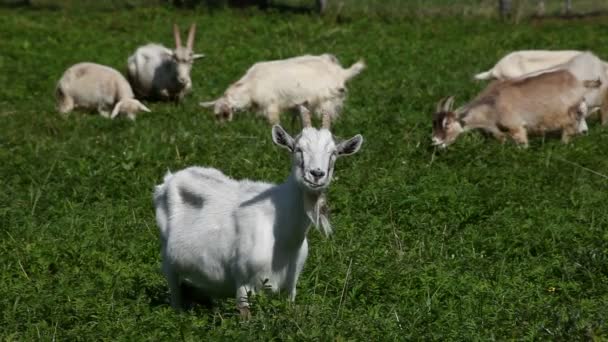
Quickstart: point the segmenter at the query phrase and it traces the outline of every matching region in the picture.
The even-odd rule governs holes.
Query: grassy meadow
[[[517,49],[590,49],[608,60],[608,18],[526,21],[515,24],[489,18],[451,17],[325,16],[245,10],[176,10],[166,7],[113,10],[0,9],[0,324],[0,341],[56,340],[191,341],[202,340],[480,340],[608,340],[608,128],[591,119],[589,133],[564,146],[557,138],[533,138],[527,151],[471,133],[443,152],[430,147],[431,115],[439,98],[455,94],[457,106],[474,96],[485,84],[472,81],[472,75],[488,68],[504,54]],[[247,112],[237,115],[231,124],[217,124],[210,113],[199,108],[197,102],[217,97],[255,61],[332,52],[347,66],[364,57],[369,68],[351,82],[343,116],[331,129],[340,138],[360,133],[366,138],[360,154],[339,160],[329,196],[335,233],[328,239],[311,229],[309,257],[300,279],[296,303],[290,304],[283,296],[259,295],[253,301],[251,321],[240,321],[233,298],[177,314],[168,304],[168,290],[160,269],[160,245],[150,196],[165,172],[193,165],[213,166],[233,177],[282,182],[289,173],[289,155],[272,144],[268,122]],[[141,114],[135,122],[76,112],[63,119],[54,108],[54,85],[65,69],[76,62],[93,61],[125,71],[127,57],[139,45],[151,41],[172,45],[171,23],[198,23],[195,51],[208,55],[192,68],[193,92],[182,104],[148,103],[153,112]],[[284,115],[283,125],[293,134],[300,128]]]

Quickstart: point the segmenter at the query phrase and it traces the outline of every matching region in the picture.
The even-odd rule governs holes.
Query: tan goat
[[[480,129],[490,133],[502,142],[509,136],[517,143],[527,147],[528,143],[528,132],[540,134],[551,131],[562,131],[562,142],[567,143],[571,136],[578,133],[578,126],[586,115],[587,105],[584,100],[584,95],[591,89],[598,88],[602,82],[598,80],[579,80],[568,70],[558,70],[527,78],[492,82],[471,102],[453,111],[453,97],[446,98],[439,102],[433,118],[433,144],[442,147],[452,144],[461,133],[473,129]]]
[[[135,98],[130,85],[123,75],[115,69],[99,64],[85,62],[76,64],[66,70],[57,84],[55,93],[59,112],[65,114],[77,108],[97,110],[102,117],[114,118],[121,113],[126,114],[133,121],[138,111],[151,112],[148,108]]]

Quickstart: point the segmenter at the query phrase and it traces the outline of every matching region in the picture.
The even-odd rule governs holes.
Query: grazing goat
[[[55,93],[59,112],[67,113],[76,108],[90,109],[97,110],[103,117],[115,118],[120,112],[125,114],[133,121],[137,112],[141,110],[151,112],[148,108],[135,98],[130,85],[123,75],[115,69],[99,64],[85,62],[76,64],[67,69],[58,82]]]
[[[567,70],[557,70],[522,79],[491,82],[472,102],[452,111],[453,97],[446,98],[439,103],[433,118],[433,144],[442,147],[452,144],[462,132],[472,129],[481,129],[488,132],[501,141],[508,135],[517,143],[527,148],[528,142],[528,131],[543,134],[550,131],[562,130],[562,141],[566,144],[571,136],[579,132],[579,127],[586,114],[587,108],[584,96],[587,92],[600,86],[601,81],[597,80],[581,81]]]
[[[317,56],[307,55],[281,60],[262,62],[255,63],[242,78],[230,86],[220,98],[214,101],[199,103],[204,107],[213,107],[216,119],[232,121],[234,112],[252,107],[261,112],[272,125],[280,122],[280,113],[285,110],[295,109],[298,104],[307,102],[314,113],[319,115],[327,113],[333,120],[339,115],[346,95],[346,82],[360,73],[365,67],[364,61],[359,61],[346,70],[342,67],[336,57],[330,54],[325,54]]]
[[[190,26],[186,47],[182,46],[178,25],[174,24],[175,51],[158,44],[148,44],[137,49],[128,59],[128,76],[138,97],[165,101],[169,100],[180,101],[192,88],[192,83],[190,75],[194,60],[205,56],[201,54],[194,54],[193,49],[196,27],[194,23]]]
[[[341,142],[336,142],[329,129],[330,119],[324,117],[323,128],[318,130],[310,126],[310,111],[301,107],[304,127],[302,132],[293,139],[279,124],[272,127],[272,138],[274,143],[288,150],[292,156],[291,174],[284,183],[278,185],[247,180],[233,180],[214,168],[190,167],[173,174],[169,173],[165,176],[163,184],[156,186],[154,196],[157,223],[160,230],[163,271],[167,279],[173,305],[177,310],[183,307],[182,285],[196,288],[210,298],[236,296],[238,309],[245,318],[249,315],[248,294],[267,287],[273,291],[286,291],[291,301],[295,299],[297,281],[308,254],[307,233],[311,223],[327,235],[332,231],[327,215],[325,191],[331,183],[336,158],[356,153],[364,140],[360,134]]]
[[[476,75],[475,78],[480,79],[484,79],[495,78],[500,80],[524,78],[547,72],[563,69],[569,71],[580,80],[591,79],[599,79],[602,83],[600,87],[585,94],[585,101],[590,109],[587,115],[599,110],[601,111],[601,120],[602,124],[608,124],[608,63],[604,62],[590,52],[572,51],[568,50],[564,51],[552,51],[532,50],[514,52],[501,59],[493,68],[486,72]]]

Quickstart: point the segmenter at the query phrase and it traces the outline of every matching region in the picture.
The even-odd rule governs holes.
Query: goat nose
[[[325,172],[320,169],[314,169],[309,171],[309,173],[316,179],[314,180],[321,178],[325,175]]]

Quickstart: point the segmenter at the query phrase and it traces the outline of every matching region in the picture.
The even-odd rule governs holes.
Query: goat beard
[[[314,226],[317,227],[327,238],[332,232],[332,227],[329,220],[329,207],[327,201],[327,195],[323,192],[313,197],[308,199],[313,203],[310,203],[309,210],[306,210],[307,215],[311,221]]]

